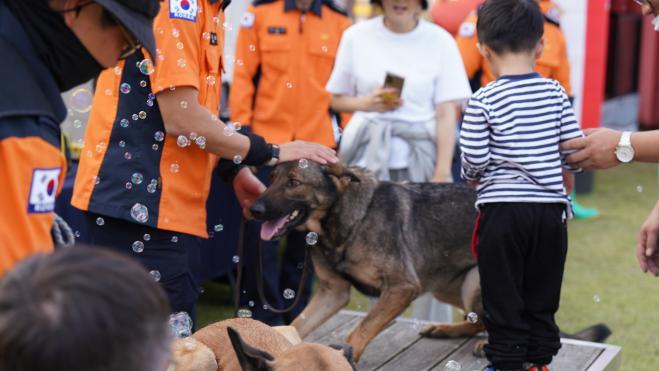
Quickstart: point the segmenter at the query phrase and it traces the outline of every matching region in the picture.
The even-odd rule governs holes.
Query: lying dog
[[[317,291],[306,308],[292,323],[303,338],[332,316],[349,302],[351,285],[366,295],[379,297],[378,302],[346,340],[354,349],[355,360],[359,359],[368,343],[410,304],[420,294],[430,292],[438,299],[462,309],[467,313],[476,313],[475,320],[452,324],[433,324],[422,332],[428,336],[468,337],[483,330],[482,311],[478,270],[469,246],[476,212],[474,205],[477,196],[473,190],[461,185],[421,183],[402,184],[378,181],[364,169],[336,164],[325,167],[310,161],[306,167],[298,166],[298,162],[284,163],[274,169],[272,184],[252,206],[250,210],[254,217],[264,222],[260,236],[266,240],[278,238],[294,228],[319,234],[318,244],[310,250],[319,284]]]
[[[368,343],[391,321],[403,312],[416,297],[429,291],[439,300],[464,310],[469,320],[454,324],[431,324],[421,331],[421,335],[437,337],[456,337],[471,336],[486,329],[481,320],[483,312],[477,263],[471,253],[470,245],[476,211],[474,207],[476,196],[474,191],[463,185],[420,183],[402,184],[378,181],[364,169],[356,167],[347,168],[340,164],[324,166],[309,161],[307,166],[298,166],[297,162],[283,163],[274,169],[271,186],[255,201],[250,210],[254,217],[264,222],[260,237],[265,240],[275,239],[294,229],[316,232],[319,236],[318,243],[310,250],[319,285],[316,292],[305,309],[292,323],[303,338],[347,305],[350,299],[351,285],[364,294],[380,298],[377,303],[346,340],[353,348],[355,361],[359,359]],[[568,337],[591,341],[603,341],[611,332],[604,324],[598,324]],[[474,352],[481,356],[483,343],[477,343]]]
[[[246,318],[236,318],[218,322],[204,327],[189,337],[175,340],[173,344],[174,364],[168,371],[270,371],[293,371],[298,370],[321,371],[353,371],[350,348],[333,348],[318,344],[302,342],[296,330],[289,326],[270,327],[258,321]]]

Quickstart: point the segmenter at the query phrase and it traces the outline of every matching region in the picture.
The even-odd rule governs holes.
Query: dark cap
[[[160,0],[94,0],[120,21],[123,26],[146,48],[155,64],[156,48],[155,38],[153,32],[153,21],[160,9]]]

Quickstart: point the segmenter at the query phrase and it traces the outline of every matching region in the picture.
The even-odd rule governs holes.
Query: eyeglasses
[[[127,46],[122,50],[120,54],[119,59],[125,59],[133,54],[143,46],[123,25],[114,15],[110,13],[103,7],[103,17],[108,20],[119,28],[126,42]],[[58,13],[76,12],[76,15],[79,15],[81,9],[89,5],[94,4],[93,0],[88,2],[82,3],[75,7],[69,9],[59,10]]]
[[[121,23],[117,23],[117,24],[127,43],[127,45],[120,54],[119,59],[125,59],[133,54],[142,47],[142,45],[139,40],[136,39]]]
[[[108,17],[119,28],[126,42],[126,47],[122,50],[120,54],[119,59],[125,59],[133,54],[142,47],[141,42],[132,35],[114,15],[108,12],[104,8],[104,15]]]

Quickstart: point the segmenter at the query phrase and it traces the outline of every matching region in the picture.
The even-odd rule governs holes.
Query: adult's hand
[[[280,145],[280,161],[283,162],[304,159],[312,160],[321,164],[334,163],[338,162],[338,158],[336,155],[336,151],[330,148],[317,143],[301,141],[295,141]]]
[[[622,134],[621,132],[615,130],[603,128],[597,129],[589,129],[584,131],[586,136],[582,138],[578,138],[567,141],[561,144],[561,151],[577,151],[569,155],[566,159],[569,164],[588,170],[594,170],[611,168],[620,164],[615,155],[615,150]]]
[[[659,200],[642,226],[640,232],[636,254],[641,268],[645,273],[649,272],[656,276],[659,276],[659,249],[657,245],[659,242]]]
[[[245,167],[239,171],[234,178],[233,185],[236,196],[243,210],[243,214],[247,219],[251,219],[251,215],[249,209],[252,204],[266,188],[264,184],[254,175],[250,168]]]
[[[397,109],[402,105],[402,101],[399,96],[401,92],[397,89],[393,88],[376,88],[370,96],[366,96],[362,98],[362,110],[368,112],[389,112]]]

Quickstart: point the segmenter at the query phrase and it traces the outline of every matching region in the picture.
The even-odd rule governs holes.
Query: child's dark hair
[[[495,53],[500,54],[511,52],[515,53],[520,52],[532,51],[542,37],[544,30],[544,17],[536,0],[487,0],[480,8],[478,14],[477,31],[479,42],[491,48]]]

